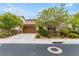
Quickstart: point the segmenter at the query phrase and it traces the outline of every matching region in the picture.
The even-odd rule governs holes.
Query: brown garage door
[[[33,25],[25,25],[23,29],[23,33],[36,33],[36,27]]]

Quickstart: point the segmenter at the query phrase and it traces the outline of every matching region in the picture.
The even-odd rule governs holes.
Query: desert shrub
[[[11,35],[15,35],[18,34],[19,30],[12,30],[11,33]]]
[[[40,35],[38,34],[34,37],[36,38],[40,38]]]
[[[43,29],[43,27],[39,27],[39,29]]]
[[[79,35],[74,33],[70,33],[67,35],[71,38],[79,38]]]
[[[49,36],[48,34],[47,38],[51,38],[50,34]]]
[[[62,29],[58,32],[60,32],[60,35],[67,36],[67,35],[69,32],[69,30],[67,29]]]
[[[74,33],[79,35],[79,31],[71,31],[71,33]]]
[[[49,32],[44,29],[38,29],[37,32],[38,33],[42,36],[48,36],[49,33],[47,33]]]
[[[4,38],[9,36],[8,33],[4,32],[0,32],[0,38]]]

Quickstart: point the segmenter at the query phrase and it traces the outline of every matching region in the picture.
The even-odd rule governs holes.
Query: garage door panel
[[[23,32],[26,33],[36,33],[36,27],[34,26],[26,26],[23,28]]]

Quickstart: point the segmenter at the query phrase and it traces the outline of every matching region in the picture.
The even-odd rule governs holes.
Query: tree
[[[43,11],[39,13],[38,18],[37,25],[41,27],[47,26],[52,20],[52,15],[54,11],[54,9],[52,8],[47,8],[49,9],[44,9]]]
[[[76,14],[71,17],[73,17],[70,22],[70,23],[72,26],[71,30],[72,29],[74,31],[79,31],[79,12],[77,13]]]
[[[64,4],[60,4],[60,6],[55,6],[57,7],[45,9],[41,12],[40,13],[38,17],[37,25],[40,26],[45,27],[43,26],[47,26],[47,27],[51,26],[54,32],[59,31],[61,29],[63,28],[61,27],[66,27],[67,24],[66,23],[69,19],[68,10],[65,10],[64,6],[66,5]]]
[[[66,27],[67,25],[67,21],[68,23],[69,17],[68,10],[65,9],[65,4],[60,4],[60,6],[56,7],[55,10],[54,15],[53,13],[54,20],[53,24],[56,24],[54,26],[59,30],[63,28],[61,27]]]
[[[10,35],[12,30],[13,30],[17,27],[20,27],[20,29],[23,25],[23,23],[21,19],[19,19],[21,18],[8,12],[6,13],[4,13],[0,18],[0,29],[4,30],[6,32]]]

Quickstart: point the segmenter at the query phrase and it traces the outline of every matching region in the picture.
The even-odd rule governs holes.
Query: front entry
[[[36,27],[33,25],[25,25],[23,29],[23,33],[36,33]]]

